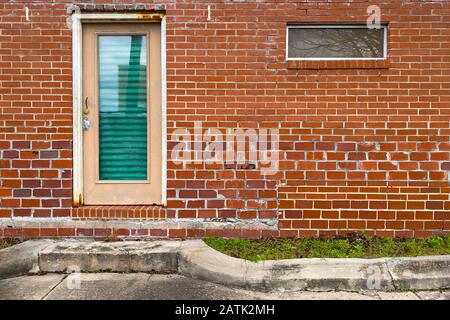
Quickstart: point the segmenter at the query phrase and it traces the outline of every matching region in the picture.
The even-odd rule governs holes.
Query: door
[[[92,23],[83,25],[83,172],[84,204],[89,205],[144,205],[159,204],[161,200],[161,128],[161,32],[160,25],[155,23]]]

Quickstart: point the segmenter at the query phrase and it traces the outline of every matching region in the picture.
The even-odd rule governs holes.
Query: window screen
[[[295,58],[304,59],[312,58],[319,59],[340,59],[344,58],[353,59],[364,59],[385,58],[385,27],[378,29],[369,29],[364,26],[314,26],[310,27],[294,26],[288,27],[288,58],[295,59]]]

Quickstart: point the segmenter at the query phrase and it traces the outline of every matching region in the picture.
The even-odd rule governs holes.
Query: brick
[[[442,162],[441,166],[441,170],[450,170],[450,162]]]
[[[68,227],[60,229],[56,228],[2,230],[0,235],[105,237],[109,232],[108,220],[221,219],[278,219],[278,230],[204,229],[201,221],[192,228],[165,227],[161,229],[117,229],[121,236],[176,238],[211,236],[242,237],[303,237],[332,236],[365,229],[370,235],[420,237],[450,232],[447,213],[450,209],[448,178],[450,163],[448,92],[450,77],[445,75],[449,36],[438,22],[446,21],[450,5],[446,1],[404,2],[383,7],[383,15],[393,21],[389,27],[389,59],[373,61],[356,60],[334,61],[285,61],[286,22],[303,20],[307,23],[330,23],[330,13],[337,17],[352,17],[352,23],[365,23],[367,3],[349,0],[321,2],[319,7],[290,1],[254,2],[226,1],[213,8],[213,20],[204,26],[204,16],[197,14],[204,8],[194,1],[174,0],[167,8],[167,109],[168,149],[166,206],[102,206],[72,207],[73,163],[71,31],[60,20],[65,4],[57,2],[52,6],[35,2],[31,10],[36,13],[32,29],[14,2],[2,1],[0,8],[8,15],[2,15],[1,66],[2,98],[0,102],[0,217],[65,217],[104,221],[105,228],[96,229]],[[213,128],[225,133],[227,129],[279,129],[279,168],[274,175],[262,176],[259,162],[187,163],[185,167],[170,162],[171,151],[177,143],[171,136],[176,129],[194,129],[194,121],[201,121],[204,129]],[[80,6],[88,12],[133,12],[160,7],[151,3],[117,3],[111,0],[94,0]]]
[[[168,234],[167,230],[161,229],[150,229],[149,232],[150,232],[150,236],[159,237],[167,237],[168,235]],[[137,230],[140,231],[145,231],[143,230]],[[147,232],[144,233],[147,234]]]
[[[185,238],[186,236],[186,229],[169,229],[169,237],[172,238]]]
[[[6,159],[14,159],[19,157],[19,152],[14,150],[4,150],[2,154],[3,158]]]
[[[426,204],[426,208],[429,209],[438,209],[442,210],[444,205],[445,204],[441,201],[427,201]]]

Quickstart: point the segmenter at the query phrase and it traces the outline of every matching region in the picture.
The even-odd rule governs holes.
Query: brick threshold
[[[83,206],[77,207],[72,209],[72,218],[77,219],[164,219],[167,217],[166,212],[166,208],[157,205],[145,206],[106,206]]]

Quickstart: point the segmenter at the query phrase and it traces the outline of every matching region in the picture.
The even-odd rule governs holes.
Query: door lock
[[[88,115],[90,111],[88,103],[88,97],[86,97],[84,101],[83,110],[82,109],[83,114],[82,123],[83,130],[88,130],[92,125],[91,121],[90,120],[87,116]]]
[[[92,124],[88,117],[84,116],[83,115],[82,124],[83,130],[88,130],[92,125]]]

